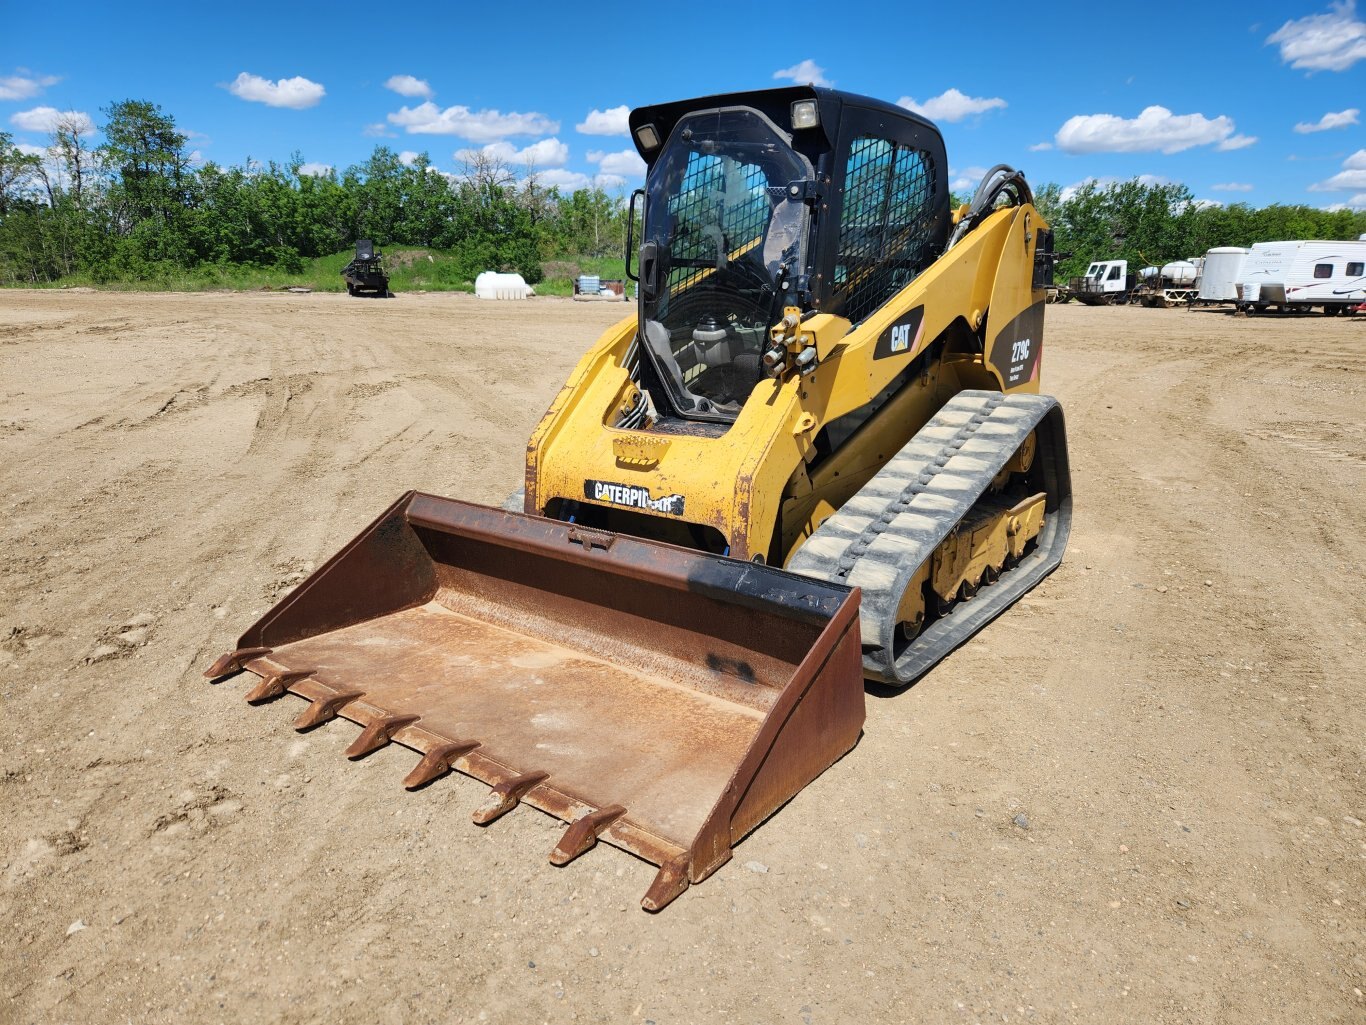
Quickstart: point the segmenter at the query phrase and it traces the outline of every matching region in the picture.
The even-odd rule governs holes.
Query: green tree
[[[184,215],[191,199],[193,177],[185,150],[186,137],[176,129],[174,119],[149,101],[124,100],[102,109],[108,120],[102,129],[106,140],[100,154],[114,179],[110,189],[109,206],[115,228],[128,244],[119,247],[119,263],[134,269],[145,261],[184,264],[191,255],[186,245]]]
[[[0,130],[0,219],[13,210],[31,205],[31,191],[38,177],[41,161],[38,156],[24,153],[15,145],[11,134]]]

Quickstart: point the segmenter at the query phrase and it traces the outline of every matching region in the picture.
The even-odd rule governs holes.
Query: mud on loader
[[[291,693],[309,702],[294,724],[304,730],[340,716],[362,727],[347,753],[354,759],[395,741],[422,755],[403,783],[415,789],[455,769],[492,786],[473,819],[484,825],[523,802],[569,823],[550,860],[563,865],[603,840],[660,866],[641,904],[656,911],[729,860],[733,845],[856,744],[864,719],[864,681],[907,686],[1059,565],[1070,525],[1070,489],[1062,410],[1039,391],[1044,300],[1052,275],[1052,239],[1021,173],[994,167],[970,203],[951,211],[943,141],[933,124],[896,106],[831,90],[797,86],[637,108],[629,126],[649,173],[633,200],[627,271],[640,283],[637,314],[608,330],[582,359],[528,441],[524,490],[507,510],[409,492],[246,632],[205,674],[255,673],[251,703]]]

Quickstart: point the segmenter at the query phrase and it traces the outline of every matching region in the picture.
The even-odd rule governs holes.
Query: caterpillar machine
[[[562,865],[604,840],[660,867],[641,904],[656,911],[730,859],[733,845],[854,746],[864,725],[864,682],[904,688],[1059,565],[1070,525],[1070,485],[1061,408],[1039,392],[1044,299],[1052,277],[1052,237],[1021,174],[998,165],[967,204],[951,210],[944,143],[933,123],[891,104],[826,89],[792,87],[647,106],[631,113],[630,130],[649,173],[632,201],[627,271],[640,286],[636,314],[607,331],[581,360],[528,440],[524,488],[504,510],[409,491],[252,627],[205,674],[254,673],[253,704],[292,694],[308,701],[294,725],[305,730],[340,716],[362,728],[346,752],[355,759],[395,741],[422,756],[403,783],[416,789],[455,769],[492,787],[472,818],[484,825],[523,802],[569,824],[549,860]]]

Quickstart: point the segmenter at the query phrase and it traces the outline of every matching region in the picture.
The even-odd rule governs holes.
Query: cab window
[[[832,293],[832,309],[857,325],[915,278],[936,256],[934,249],[936,220],[935,175],[929,152],[868,135],[853,140],[846,167],[842,218]]]

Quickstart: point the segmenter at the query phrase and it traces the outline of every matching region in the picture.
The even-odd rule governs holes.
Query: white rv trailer
[[[1251,250],[1239,247],[1216,247],[1206,253],[1196,305],[1214,305],[1237,302],[1240,294],[1238,287],[1244,261]]]
[[[1366,301],[1366,239],[1355,241],[1288,241],[1256,243],[1245,258],[1237,283],[1239,310],[1261,312],[1272,307],[1285,311],[1305,311],[1316,306],[1331,314],[1346,312]]]

